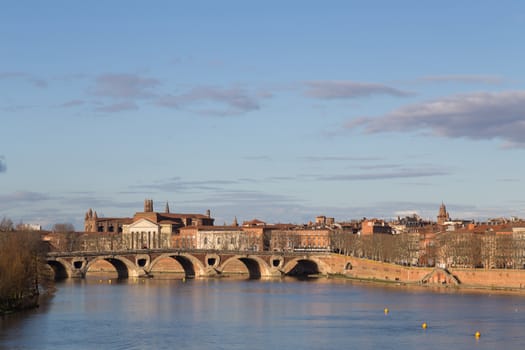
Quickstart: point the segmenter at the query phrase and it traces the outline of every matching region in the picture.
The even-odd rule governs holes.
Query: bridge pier
[[[85,271],[80,270],[82,269],[74,269],[73,271],[72,269],[70,276],[68,277],[73,278],[80,279],[85,278],[86,274]]]
[[[202,275],[198,277],[216,277],[220,275],[220,271],[213,267],[209,267],[204,270]]]

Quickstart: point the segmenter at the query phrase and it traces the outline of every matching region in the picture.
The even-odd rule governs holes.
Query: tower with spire
[[[437,218],[437,224],[440,225],[444,225],[446,221],[450,221],[449,213],[447,212],[445,204],[442,202],[441,206],[440,206]]]

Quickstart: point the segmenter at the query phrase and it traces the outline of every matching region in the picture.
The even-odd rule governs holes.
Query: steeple
[[[234,220],[232,224],[232,226],[236,227],[240,226],[238,224],[237,218],[235,215]]]
[[[444,225],[445,222],[450,220],[449,213],[447,212],[445,204],[442,202],[441,206],[440,206],[437,218],[437,221],[438,225]]]
[[[166,200],[165,213],[169,214],[170,212],[168,200],[167,202]]]

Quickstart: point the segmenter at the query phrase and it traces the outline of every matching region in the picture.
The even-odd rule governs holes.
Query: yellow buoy
[[[427,323],[423,322],[425,323],[422,323],[421,327],[424,329],[428,328],[427,327]]]
[[[182,279],[182,282],[186,282],[186,278],[184,276]]]
[[[384,311],[385,314],[388,314],[389,313],[389,309],[387,308],[385,308]]]
[[[479,331],[476,331],[474,335],[476,338],[480,338],[481,335]]]

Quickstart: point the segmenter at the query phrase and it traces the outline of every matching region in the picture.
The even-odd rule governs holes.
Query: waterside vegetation
[[[0,232],[0,314],[7,313],[22,309],[35,307],[38,306],[38,297],[42,291],[51,291],[53,278],[52,272],[46,264],[45,257],[46,250],[39,233],[28,231],[10,231],[8,232]]]

